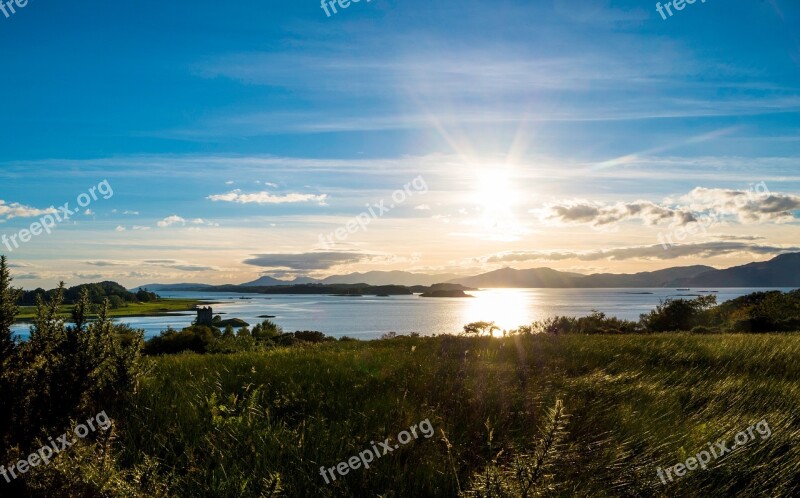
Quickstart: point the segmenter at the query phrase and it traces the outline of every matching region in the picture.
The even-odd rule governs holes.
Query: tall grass
[[[547,478],[538,496],[790,496],[800,490],[800,425],[796,409],[800,401],[800,335],[656,335],[520,336],[498,339],[479,337],[397,338],[383,341],[323,343],[256,353],[204,356],[190,354],[155,358],[130,411],[116,414],[124,466],[157,464],[174,496],[453,496],[468,492],[485,469],[513,469],[526,459],[533,466],[548,436],[553,406],[570,416],[568,425],[559,426],[558,448],[539,463]],[[725,439],[765,418],[773,431],[769,440],[753,442],[726,459],[663,486],[655,469],[677,464],[718,439]],[[424,419],[430,419],[438,437],[416,441],[326,485],[318,468],[332,466]]]

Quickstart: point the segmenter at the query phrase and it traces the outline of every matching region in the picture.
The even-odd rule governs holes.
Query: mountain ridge
[[[597,273],[587,275],[571,272],[565,272],[545,267],[529,269],[516,269],[508,267],[472,276],[460,277],[450,274],[429,275],[400,271],[377,271],[330,276],[323,279],[300,277],[290,281],[267,276],[240,285],[246,287],[263,287],[314,284],[356,284],[379,285],[429,286],[439,283],[458,284],[475,288],[643,288],[676,287],[800,287],[800,253],[786,253],[762,262],[757,262],[721,269],[703,265],[678,266],[652,271],[629,274]],[[179,290],[186,288],[200,289],[213,286],[208,284],[150,284],[141,286],[153,290]]]

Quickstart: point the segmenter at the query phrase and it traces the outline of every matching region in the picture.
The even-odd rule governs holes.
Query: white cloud
[[[530,211],[538,215],[542,221],[557,224],[579,224],[590,225],[596,228],[615,225],[623,221],[640,220],[649,225],[656,225],[662,222],[670,222],[674,225],[682,226],[696,221],[702,216],[707,214],[721,217],[727,215],[735,217],[738,222],[745,224],[768,223],[785,223],[795,221],[794,211],[800,210],[800,195],[776,193],[770,193],[763,183],[750,190],[713,189],[698,187],[676,200],[667,198],[663,204],[642,200],[609,204],[580,200],[570,200],[547,204],[542,208]]]
[[[607,204],[592,202],[584,200],[571,200],[557,203],[547,204],[542,209],[535,209],[531,211],[539,216],[542,221],[557,224],[587,224],[597,227],[607,226],[630,220],[642,220],[648,225],[656,225],[664,221],[670,221],[678,225],[684,225],[696,220],[688,210],[659,205],[650,201],[640,200],[633,202],[620,202],[613,204]]]
[[[196,225],[202,225],[214,227],[219,227],[219,223],[209,221],[202,218],[195,218],[190,221],[191,224]],[[194,230],[198,229],[199,228],[193,227]]]
[[[213,201],[218,201],[233,202],[243,204],[253,203],[262,204],[280,204],[287,203],[316,202],[321,205],[325,205],[326,194],[317,195],[313,194],[307,194],[291,193],[283,195],[274,195],[265,191],[247,194],[238,189],[227,193],[208,196],[207,198]]]
[[[776,193],[770,193],[765,184],[761,183],[751,190],[712,189],[697,187],[685,196],[681,197],[681,201],[687,203],[691,209],[698,211],[708,211],[735,216],[741,223],[750,224],[770,222],[783,223],[795,221],[795,217],[792,212],[800,209],[800,195]]]
[[[179,216],[175,215],[171,215],[158,222],[157,221],[157,226],[163,228],[171,226],[178,223],[182,225],[186,225],[186,220]]]
[[[127,229],[123,226],[119,225],[115,228],[115,231],[120,232],[122,232],[126,230]]]
[[[0,200],[0,217],[5,217],[5,219],[11,219],[16,217],[25,218],[40,216],[47,214],[54,214],[58,212],[55,208],[39,209],[17,203],[12,203],[8,204],[4,200]]]

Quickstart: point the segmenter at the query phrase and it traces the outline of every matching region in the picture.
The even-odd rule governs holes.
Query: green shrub
[[[645,329],[651,332],[661,332],[682,330],[686,332],[699,325],[709,325],[710,314],[706,312],[716,304],[716,296],[708,295],[689,300],[685,299],[669,299],[661,303],[653,310],[640,316],[640,322]]]

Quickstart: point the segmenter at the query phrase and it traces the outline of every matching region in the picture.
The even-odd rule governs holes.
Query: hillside
[[[672,283],[677,286],[697,287],[800,287],[800,253],[792,253],[778,256],[771,260],[764,262],[757,262],[721,270],[711,270],[700,274],[692,278],[679,279]]]
[[[721,270],[705,265],[696,265],[629,274],[600,273],[587,275],[560,271],[549,268],[520,269],[504,268],[473,276],[461,277],[450,274],[429,275],[399,271],[378,271],[331,276],[321,280],[305,277],[299,277],[289,281],[263,276],[253,281],[238,285],[217,286],[205,284],[150,284],[146,286],[149,290],[192,291],[214,291],[223,287],[232,292],[252,292],[242,288],[265,288],[274,287],[291,290],[296,286],[320,284],[325,285],[355,285],[378,286],[395,285],[411,287],[430,286],[440,283],[459,284],[469,288],[647,288],[670,287],[800,287],[800,253],[792,253],[778,256],[769,261],[753,263]]]
[[[537,288],[635,288],[678,287],[800,287],[800,253],[791,253],[778,256],[768,261],[753,263],[721,270],[703,265],[667,268],[662,270],[632,274],[599,274],[585,275],[557,271],[549,268],[541,268],[522,270],[506,268],[471,277],[459,278],[450,281],[472,287],[490,288],[497,287]]]

